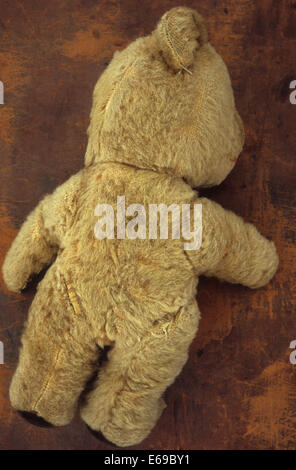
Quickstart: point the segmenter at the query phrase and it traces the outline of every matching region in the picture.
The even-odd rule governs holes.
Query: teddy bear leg
[[[106,364],[101,369],[94,388],[88,395],[85,403],[81,409],[81,417],[92,430],[100,431],[107,440],[121,447],[134,445],[146,438],[157,421],[165,407],[162,394],[180,372],[188,356],[188,349],[197,329],[199,316],[196,305],[188,309],[184,306],[166,330],[160,325],[156,331],[152,330],[132,346],[124,344],[117,344],[110,350]]]
[[[99,350],[92,337],[91,330],[84,318],[76,319],[73,315],[73,310],[63,295],[50,283],[44,282],[44,278],[32,303],[27,324],[23,336],[18,366],[11,383],[10,390],[10,397],[12,405],[16,410],[22,413],[24,418],[35,424],[52,424],[58,426],[68,424],[73,418],[79,397],[87,382],[96,371]]]

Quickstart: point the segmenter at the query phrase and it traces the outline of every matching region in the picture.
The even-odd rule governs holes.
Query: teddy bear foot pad
[[[106,439],[100,431],[96,431],[92,429],[92,428],[87,425],[86,426],[88,430],[95,438],[103,443],[107,444],[115,448],[120,448],[117,446],[113,443]]]
[[[17,412],[20,416],[31,424],[41,427],[45,427],[50,428],[48,427],[53,427],[53,425],[45,420],[34,412],[23,411],[17,410]]]

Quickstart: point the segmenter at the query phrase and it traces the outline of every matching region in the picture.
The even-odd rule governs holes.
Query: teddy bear
[[[32,302],[22,338],[18,365],[10,387],[10,399],[13,407],[27,420],[43,426],[63,426],[70,423],[77,409],[90,431],[120,447],[135,445],[147,437],[165,408],[163,394],[179,374],[188,358],[188,349],[197,332],[200,314],[196,299],[199,276],[214,276],[222,281],[258,288],[269,282],[277,270],[278,260],[275,245],[260,234],[254,225],[199,194],[197,189],[220,184],[232,170],[244,145],[244,127],[236,108],[229,73],[223,60],[208,40],[207,29],[203,19],[194,9],[177,6],[164,14],[151,34],[137,39],[121,51],[117,51],[95,86],[93,98],[84,168],[50,194],[45,196],[24,222],[8,252],[3,265],[3,277],[9,291],[21,292],[33,275],[48,267]],[[119,221],[118,197],[124,198],[124,205],[133,208],[155,206],[172,207],[190,206],[190,216],[196,204],[202,208],[202,231],[200,247],[194,249],[184,244],[184,237],[138,236],[135,222],[132,237],[125,236],[127,226],[116,235],[116,225]],[[112,207],[115,236],[96,236],[94,228],[98,221],[97,204]],[[107,358],[99,361],[107,349]],[[174,219],[168,209],[168,220]]]

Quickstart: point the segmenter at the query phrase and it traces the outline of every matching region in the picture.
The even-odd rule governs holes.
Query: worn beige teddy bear
[[[52,194],[45,197],[28,217],[10,248],[3,266],[4,279],[10,291],[21,292],[32,275],[51,264],[37,290],[22,339],[19,363],[11,384],[10,395],[13,407],[30,420],[34,415],[44,424],[65,425],[71,421],[79,403],[82,418],[92,430],[101,432],[105,438],[120,446],[129,446],[140,442],[148,435],[165,407],[162,395],[180,372],[187,358],[189,346],[196,334],[200,316],[196,299],[198,276],[205,275],[255,288],[265,285],[276,272],[278,260],[274,244],[261,236],[255,227],[208,199],[200,198],[194,188],[217,185],[223,181],[232,169],[243,147],[244,133],[242,122],[236,110],[230,78],[224,62],[208,41],[206,27],[200,15],[192,9],[179,7],[166,12],[151,35],[136,40],[121,52],[117,52],[95,87],[84,169],[73,176]],[[166,239],[142,237],[132,239],[116,232],[118,196],[125,196],[125,205],[138,204],[148,210],[150,204],[202,205],[202,242],[199,249],[187,249],[183,237]],[[105,222],[115,221],[115,238],[97,238],[94,228],[98,220],[95,210],[98,204],[109,204],[115,215]],[[96,378],[84,401],[77,401],[95,373]],[[98,366],[101,353],[105,346],[110,346],[107,360]]]

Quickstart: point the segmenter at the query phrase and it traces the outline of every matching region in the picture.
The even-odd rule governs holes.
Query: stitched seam
[[[127,68],[123,74],[120,79],[115,85],[107,100],[104,110],[102,118],[102,123],[99,134],[98,139],[98,145],[97,149],[99,155],[100,151],[101,141],[101,136],[104,125],[106,114],[107,108],[109,105],[114,95],[115,94],[125,78],[133,66],[137,59],[136,57],[133,61]],[[92,146],[91,151],[92,152],[91,159],[87,166],[91,165],[95,163],[95,159],[93,142],[93,138],[92,137],[90,142]],[[89,129],[92,135],[92,128],[95,123],[94,117],[92,117],[91,120],[90,124]],[[91,115],[94,111],[92,108]]]
[[[75,204],[72,203],[71,206],[72,208],[74,204],[74,210],[72,214],[71,215],[71,222],[64,235],[72,228],[75,222],[76,217],[78,212],[78,203],[79,199],[78,194],[80,194],[82,183],[82,174],[79,174],[79,188],[76,188],[76,181],[71,182],[71,187],[74,188],[74,193],[75,195],[73,199],[75,202]],[[68,195],[68,193],[66,190],[66,196],[65,194],[64,200],[67,202],[66,200]],[[77,173],[75,176],[76,177]]]
[[[173,167],[171,173],[169,172],[164,171],[163,172],[161,168],[149,167],[144,167],[137,165],[129,163],[122,162],[114,160],[100,160],[100,161],[96,163],[100,165],[105,165],[114,164],[132,168],[138,170],[142,170],[149,171],[160,174],[169,176],[169,177],[181,179],[184,178],[173,173]]]
[[[103,129],[106,117],[107,109],[110,104],[112,99],[118,90],[119,90],[122,83],[126,77],[127,77],[134,66],[134,65],[137,60],[137,58],[136,57],[133,61],[127,68],[123,74],[121,78],[115,86],[106,104],[102,121],[102,125],[100,130],[99,141],[99,154],[100,152],[101,140],[101,136]]]
[[[55,370],[60,358],[62,350],[61,345],[55,349],[54,357],[55,356],[52,367],[51,372],[48,377],[44,380],[42,384],[40,393],[33,405],[32,409],[38,412],[37,408],[39,403],[46,392],[51,381],[54,375]],[[75,314],[74,321],[78,321],[77,320],[76,316],[82,316],[83,314],[82,310],[79,303],[78,297],[74,289],[71,284],[66,282],[65,278],[61,275],[66,291],[67,295],[67,299],[71,306]],[[70,333],[66,331],[65,333],[65,337],[71,337]]]
[[[68,300],[75,314],[75,315],[82,316],[83,314],[79,298],[76,293],[76,292],[71,283],[64,278],[65,277],[61,275],[63,281],[66,289],[67,297]]]
[[[38,405],[46,392],[47,392],[49,385],[52,380],[57,366],[61,357],[62,349],[61,345],[55,349],[55,358],[54,363],[52,367],[51,372],[47,379],[44,380],[42,385],[40,394],[32,408],[34,411],[38,412]],[[65,332],[65,337],[71,337],[71,335],[67,332]]]
[[[52,368],[51,372],[48,378],[44,380],[41,388],[41,392],[40,392],[39,396],[32,407],[32,409],[38,412],[38,410],[37,408],[40,401],[46,392],[48,388],[48,386],[53,376],[56,366],[58,363],[60,356],[61,351],[61,347],[57,347],[55,351],[55,357],[54,364]]]

